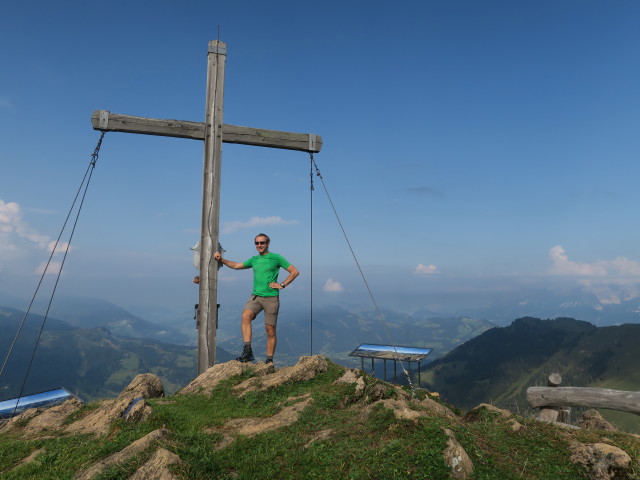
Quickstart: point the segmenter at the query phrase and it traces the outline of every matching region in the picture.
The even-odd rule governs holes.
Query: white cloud
[[[630,260],[625,257],[619,257],[607,263],[612,270],[617,271],[620,275],[629,276],[640,276],[640,262]]]
[[[414,273],[420,275],[429,275],[439,273],[436,266],[432,264],[427,266],[426,266],[422,264],[417,264],[419,265],[415,268]]]
[[[558,245],[550,249],[549,256],[552,262],[551,273],[556,275],[577,276],[581,287],[596,296],[601,304],[619,304],[624,301],[630,300],[640,297],[640,262],[623,257],[618,257],[613,260],[601,260],[590,263],[580,263],[570,260],[563,247]]]
[[[69,250],[70,252],[71,248],[68,242],[59,242],[56,247],[56,242],[54,241],[50,241],[47,246],[48,253],[49,252],[53,252],[54,247],[55,248],[55,252],[56,254],[61,253],[63,253],[68,250]]]
[[[2,200],[0,200],[0,224],[9,225],[13,225],[20,217],[20,207],[17,203],[13,202],[5,202]]]
[[[46,271],[46,274],[57,274],[61,271],[62,263],[53,261],[50,262]],[[43,262],[36,268],[36,272],[39,276],[43,274],[47,266],[47,262]]]
[[[332,280],[334,279],[329,278],[324,285],[322,289],[326,292],[332,292],[332,293],[345,291],[344,290],[344,289],[340,282],[336,281]]]
[[[32,228],[23,221],[21,208],[19,204],[15,202],[6,202],[0,199],[0,252],[3,256],[12,258],[21,253],[20,243],[24,244],[25,239],[29,243],[34,245],[38,248],[46,250],[50,240],[48,236],[39,234],[36,230]]]
[[[295,220],[285,220],[279,216],[272,216],[270,217],[252,217],[247,221],[236,221],[224,223],[222,227],[222,233],[227,234],[235,232],[242,229],[249,229],[268,226],[283,225],[292,225],[300,223]]]
[[[551,248],[549,252],[549,256],[552,262],[551,273],[562,275],[585,275],[589,276],[596,275],[606,275],[607,272],[601,265],[585,263],[579,263],[569,260],[567,255],[563,247],[558,245]]]
[[[590,263],[580,263],[569,260],[568,256],[562,246],[558,245],[551,248],[549,252],[549,256],[552,262],[551,273],[559,275],[599,276],[616,277],[639,277],[634,280],[640,282],[640,262],[630,260],[625,257],[619,257],[613,260],[603,260]]]

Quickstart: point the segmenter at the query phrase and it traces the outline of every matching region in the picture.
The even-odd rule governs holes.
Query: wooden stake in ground
[[[224,75],[226,58],[226,45],[223,41],[209,41],[205,123],[187,121],[156,119],[115,114],[105,110],[94,111],[92,117],[93,128],[97,130],[145,134],[205,140],[203,178],[202,217],[200,243],[201,249],[198,323],[198,375],[215,363],[216,353],[217,302],[217,262],[212,260],[212,255],[219,243],[219,221],[221,166],[221,146],[223,142],[302,151],[315,153],[320,151],[323,142],[319,135],[284,132],[223,124]]]

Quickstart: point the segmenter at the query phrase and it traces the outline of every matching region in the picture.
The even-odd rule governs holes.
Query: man
[[[265,234],[261,233],[255,237],[255,245],[258,255],[252,257],[244,262],[240,263],[224,259],[219,252],[214,252],[214,258],[227,267],[238,270],[253,268],[254,272],[254,282],[253,291],[242,312],[242,320],[241,327],[244,344],[243,352],[236,360],[243,362],[249,362],[254,360],[251,344],[252,334],[252,322],[260,312],[264,310],[264,319],[267,336],[266,355],[266,363],[272,363],[277,342],[276,331],[277,318],[279,307],[279,291],[287,287],[299,275],[299,271],[282,256],[269,251],[270,238]],[[284,269],[290,274],[280,283],[276,282],[280,268]]]

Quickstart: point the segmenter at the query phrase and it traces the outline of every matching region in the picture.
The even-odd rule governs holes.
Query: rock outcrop
[[[82,407],[82,402],[75,398],[70,398],[61,404],[50,408],[41,408],[29,409],[17,416],[12,418],[4,425],[0,428],[0,432],[18,431],[25,437],[44,436],[64,428],[64,425],[68,417]]]
[[[631,457],[623,450],[617,447],[604,443],[586,444],[576,444],[571,448],[572,452],[571,459],[573,462],[583,466],[590,472],[592,480],[609,480],[613,478],[627,478],[623,472],[631,464]]]
[[[596,410],[590,409],[583,414],[579,424],[580,428],[590,429],[607,430],[612,431],[616,430],[611,423],[604,419],[600,413]]]
[[[151,479],[156,480],[179,480],[179,477],[175,476],[169,469],[170,466],[181,463],[180,457],[174,453],[164,448],[159,448],[147,462],[141,467],[127,480],[147,480]]]
[[[85,433],[99,435],[103,435],[107,433],[111,423],[117,419],[124,418],[128,421],[137,422],[145,420],[152,412],[151,408],[145,403],[144,398],[156,398],[164,395],[164,391],[161,381],[156,375],[148,373],[137,375],[116,399],[103,400],[98,403],[96,408],[92,409],[84,415],[79,414],[78,419],[74,420],[73,415],[79,412],[83,405],[79,400],[72,398],[59,405],[49,408],[43,408],[29,409],[7,422],[0,431],[14,432],[26,437],[45,436],[52,434],[70,434]]]
[[[103,435],[107,434],[111,423],[115,420],[121,418],[131,421],[141,421],[147,418],[152,412],[151,408],[144,402],[144,398],[156,398],[164,396],[164,391],[161,381],[156,375],[148,373],[137,375],[115,400],[101,400],[99,406],[65,428],[65,433],[76,434],[82,433],[86,434]]]
[[[227,362],[214,365],[201,374],[197,377],[185,387],[177,393],[177,395],[198,394],[204,395],[210,397],[214,388],[221,382],[228,379],[242,374],[249,370],[256,375],[264,375],[274,372],[273,364],[269,364],[259,363],[255,365],[250,363],[245,363],[234,360]]]
[[[445,462],[450,467],[450,478],[457,480],[465,480],[471,477],[474,470],[474,466],[472,461],[460,443],[456,439],[454,433],[448,429],[444,429],[444,431],[447,436],[447,443],[443,454]]]
[[[282,385],[289,382],[307,381],[313,378],[319,374],[327,371],[328,366],[326,357],[319,355],[313,356],[302,356],[296,365],[289,367],[284,367],[274,372],[272,369],[269,375],[261,375],[250,378],[234,387],[234,390],[241,396],[251,391],[262,391]]]
[[[125,462],[129,459],[139,454],[150,447],[155,444],[161,439],[167,436],[168,432],[165,428],[153,431],[141,438],[135,441],[120,451],[92,465],[88,468],[78,473],[75,480],[91,480],[108,468]]]

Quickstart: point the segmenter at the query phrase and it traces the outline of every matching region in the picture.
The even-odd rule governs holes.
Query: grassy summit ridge
[[[246,479],[267,478],[290,479],[439,479],[458,478],[493,479],[584,479],[592,477],[586,468],[571,461],[572,447],[578,444],[605,442],[623,449],[634,459],[621,478],[640,479],[640,439],[624,433],[566,429],[513,415],[488,407],[479,407],[467,415],[439,403],[423,389],[415,392],[399,388],[357,371],[350,371],[319,356],[305,357],[295,366],[269,372],[264,364],[250,365],[228,362],[208,369],[242,368],[241,373],[218,379],[214,386],[201,383],[169,397],[146,400],[152,411],[146,419],[134,422],[118,418],[97,434],[67,434],[66,428],[89,417],[102,407],[99,403],[90,404],[76,411],[58,427],[25,434],[37,417],[18,419],[11,428],[0,428],[0,471],[3,479],[52,479],[95,478],[101,479],[160,478],[160,473],[144,474],[154,467],[160,468],[161,458],[168,459],[162,478],[193,479]],[[462,455],[447,463],[446,452],[457,451],[452,445],[461,447],[473,468],[463,477],[459,475]],[[300,367],[304,359],[320,367],[311,373]],[[133,445],[141,447],[129,456],[122,454]],[[119,463],[110,463],[115,455],[121,455]],[[295,372],[287,382],[286,372]],[[282,383],[273,381],[282,373]]]

